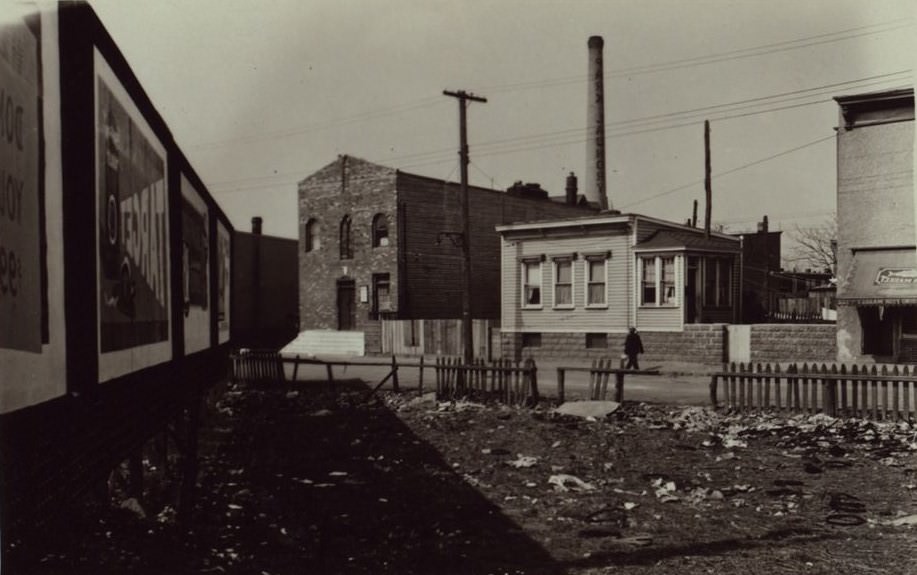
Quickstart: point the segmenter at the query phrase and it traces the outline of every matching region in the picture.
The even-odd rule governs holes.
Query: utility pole
[[[461,244],[463,260],[462,295],[462,331],[464,352],[463,357],[465,365],[471,364],[474,358],[474,352],[471,307],[471,271],[469,206],[468,187],[468,174],[469,154],[467,140],[466,110],[468,101],[487,103],[486,99],[461,90],[457,91],[443,90],[444,95],[457,98],[459,102],[460,136],[460,164],[462,204],[462,240]]]
[[[704,129],[705,159],[705,191],[706,195],[705,218],[705,237],[709,238],[711,230],[711,206],[712,198],[711,175],[710,129],[709,120],[705,120]]]

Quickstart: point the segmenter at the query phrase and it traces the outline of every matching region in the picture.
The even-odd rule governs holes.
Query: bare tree
[[[837,218],[833,216],[817,224],[806,227],[797,226],[789,235],[793,244],[790,250],[791,256],[789,260],[795,267],[809,268],[828,271],[835,274],[837,261],[836,255],[837,245]]]

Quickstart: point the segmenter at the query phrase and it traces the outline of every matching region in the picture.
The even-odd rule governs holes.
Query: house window
[[[541,333],[522,333],[522,348],[534,348],[541,347]]]
[[[381,312],[387,312],[392,310],[391,294],[390,289],[390,276],[387,272],[383,274],[373,274],[372,278],[373,290],[372,312],[376,318]]]
[[[572,292],[572,260],[567,259],[555,260],[554,265],[555,276],[554,277],[554,307],[565,307],[569,308],[573,307]]]
[[[586,264],[587,284],[587,306],[604,306],[606,303],[606,259],[587,258]]]
[[[656,265],[656,258],[641,258],[642,267],[641,290],[641,305],[649,306],[653,306],[657,304]]]
[[[607,349],[607,333],[587,333],[586,336],[585,345],[587,349]]]
[[[538,261],[533,261],[529,262],[523,262],[523,307],[541,307],[542,262]]]
[[[660,265],[661,269],[660,278],[660,292],[661,298],[660,305],[676,305],[675,276],[675,257],[665,257],[660,259]]]
[[[319,223],[316,219],[310,218],[307,222],[304,230],[305,252],[311,252],[317,250],[320,246]]]
[[[382,213],[374,215],[372,222],[372,228],[371,232],[372,238],[372,247],[384,247],[389,245],[388,224],[387,217]]]
[[[351,220],[350,216],[344,216],[340,224],[339,236],[340,250],[340,259],[353,259],[353,254],[351,240]]]
[[[704,273],[704,305],[712,307],[727,307],[731,305],[731,286],[732,262],[725,259],[709,258],[705,260]]]

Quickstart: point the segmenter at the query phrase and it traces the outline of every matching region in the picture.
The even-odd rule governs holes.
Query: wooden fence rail
[[[588,400],[606,400],[609,378],[613,374],[615,378],[615,389],[614,400],[620,403],[623,399],[624,379],[626,374],[639,375],[659,375],[660,371],[655,367],[641,370],[624,368],[624,359],[617,361],[618,367],[614,367],[616,361],[608,357],[607,359],[594,359],[591,367],[563,366],[557,368],[557,396],[560,403],[565,402],[566,372],[587,372],[591,375],[588,384]]]
[[[722,405],[740,411],[770,409],[785,412],[814,414],[820,412],[833,416],[859,417],[879,420],[902,419],[909,420],[917,416],[917,366],[858,366],[815,364],[791,364],[783,368],[779,365],[732,363],[722,371],[711,375],[710,398],[714,406]]]
[[[266,383],[281,382],[285,381],[283,366],[284,359],[277,351],[263,350],[241,350],[230,356],[230,376],[233,381],[252,383]]]
[[[539,397],[537,382],[537,370],[534,360],[528,359],[521,362],[504,359],[488,362],[484,360],[476,360],[471,364],[464,364],[461,357],[438,357],[435,364],[436,378],[436,393],[438,399],[453,399],[461,397],[478,398],[495,398],[509,405],[535,405]]]

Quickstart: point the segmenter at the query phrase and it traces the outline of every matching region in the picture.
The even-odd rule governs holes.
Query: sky
[[[915,39],[913,0],[601,0],[467,0],[89,0],[197,172],[238,230],[249,230],[252,216],[263,216],[265,234],[296,238],[298,232],[297,183],[344,153],[416,174],[458,182],[458,103],[442,90],[465,90],[488,99],[467,108],[471,184],[504,189],[517,181],[538,182],[553,195],[561,195],[570,170],[584,180],[586,148],[587,40],[592,34],[604,37],[607,190],[613,208],[681,222],[690,217],[694,199],[702,222],[704,211],[703,120],[711,121],[712,222],[732,232],[752,231],[766,213],[772,229],[784,230],[784,257],[794,229],[821,224],[835,212],[836,170],[834,134],[838,113],[835,96],[912,86]]]

